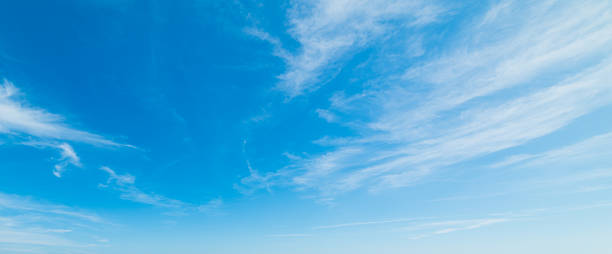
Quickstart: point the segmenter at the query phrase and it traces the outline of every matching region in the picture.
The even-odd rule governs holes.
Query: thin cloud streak
[[[180,208],[185,206],[186,204],[178,200],[171,199],[163,196],[152,193],[147,193],[135,186],[135,177],[129,174],[118,174],[112,169],[106,166],[102,166],[100,169],[108,174],[108,178],[106,184],[100,184],[99,186],[103,188],[111,188],[121,193],[120,198],[122,199],[164,208]]]
[[[491,167],[499,167],[499,165],[517,167],[527,167],[541,165],[564,164],[575,163],[600,158],[604,158],[612,156],[612,151],[608,148],[612,142],[612,132],[607,133],[591,137],[578,143],[536,154],[522,154],[511,156],[493,164]]]
[[[80,160],[80,159],[74,150],[70,145],[66,143],[62,143],[57,146],[61,151],[61,158],[58,160],[62,161],[54,166],[55,170],[54,169],[53,173],[56,177],[60,178],[62,173],[64,172],[66,167],[70,164],[75,166],[80,167],[82,166]]]
[[[474,219],[452,220],[443,220],[424,223],[398,229],[399,232],[409,231],[420,232],[410,237],[410,239],[414,240],[461,231],[473,230],[498,224],[522,221],[529,219],[537,219],[545,216],[549,216],[555,214],[560,214],[571,213],[576,211],[593,209],[608,208],[612,206],[611,202],[601,202],[592,204],[558,207],[539,208],[533,209],[526,209],[514,212],[509,212],[490,214],[489,217]]]
[[[443,221],[424,224],[419,225],[409,228],[403,230],[429,230],[430,232],[417,235],[409,237],[412,240],[416,240],[424,238],[431,237],[437,235],[447,234],[459,231],[475,230],[486,226],[490,226],[496,224],[503,223],[511,221],[511,219],[505,218],[487,218],[483,219],[464,220],[450,221]]]
[[[161,208],[170,209],[174,212],[165,213],[169,215],[184,215],[188,212],[216,213],[223,205],[223,200],[220,198],[210,199],[206,204],[197,205],[170,198],[157,194],[143,191],[135,185],[136,181],[135,177],[129,174],[119,174],[114,170],[107,166],[103,166],[99,169],[105,172],[109,175],[105,184],[99,184],[99,187],[104,188],[109,188],[120,193],[120,198],[126,200],[149,205]]]
[[[292,238],[307,237],[312,236],[309,234],[270,234],[265,236],[268,236],[266,237],[283,238]]]
[[[91,213],[81,212],[66,206],[50,204],[46,204],[39,202],[33,201],[31,198],[8,194],[0,193],[0,207],[6,209],[46,213],[65,216],[72,217],[76,219],[80,219],[85,220],[96,223],[101,223],[105,221],[97,215]]]
[[[60,158],[55,159],[58,163],[54,165],[53,171],[52,172],[55,177],[61,178],[63,173],[67,170],[68,166],[72,165],[79,168],[83,166],[79,157],[74,149],[70,144],[66,143],[51,142],[39,141],[27,141],[19,143],[19,144],[33,147],[41,149],[44,148],[52,148],[58,150],[60,154]]]
[[[50,147],[59,150],[60,156],[53,168],[52,174],[60,179],[70,165],[77,167],[82,167],[81,160],[73,148],[68,142],[76,142],[105,147],[122,147],[137,148],[131,145],[117,143],[99,135],[75,129],[70,127],[65,123],[65,119],[59,115],[50,113],[45,110],[31,106],[24,99],[18,88],[12,83],[5,79],[0,86],[0,133],[11,137],[16,140],[15,143],[40,148],[46,148]]]
[[[36,201],[28,197],[0,193],[0,243],[12,244],[16,247],[50,246],[66,248],[82,248],[94,246],[82,239],[71,239],[68,233],[88,231],[93,229],[99,230],[109,222],[94,214],[82,211],[67,206],[52,204],[44,202]]]
[[[375,221],[355,222],[332,225],[318,226],[312,228],[316,230],[319,229],[332,229],[350,227],[363,226],[372,225],[385,224],[394,223],[411,222],[420,220],[431,219],[429,218],[403,218],[399,219],[395,219],[383,220]]]
[[[317,89],[336,72],[336,64],[346,57],[382,39],[386,33],[395,29],[402,29],[419,27],[436,21],[446,10],[430,1],[406,1],[386,0],[381,2],[334,0],[332,1],[293,1],[292,6],[288,13],[290,27],[288,33],[301,45],[297,53],[291,53],[284,49],[280,41],[262,30],[250,28],[246,30],[247,33],[270,43],[274,46],[274,55],[283,59],[287,66],[287,71],[279,76],[280,81],[277,88],[286,94],[289,99]],[[400,21],[402,25],[393,25]]]
[[[42,109],[31,107],[24,101],[20,99],[21,94],[17,88],[12,83],[5,79],[0,86],[0,132],[8,135],[19,136],[24,135],[41,139],[60,140],[80,142],[101,146],[109,146],[113,147],[126,146],[130,146],[113,142],[99,135],[71,128],[64,123],[63,117],[48,112]]]

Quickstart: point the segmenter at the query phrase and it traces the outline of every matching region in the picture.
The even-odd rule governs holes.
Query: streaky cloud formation
[[[413,240],[417,240],[422,238],[429,237],[437,235],[446,234],[458,231],[472,230],[479,229],[479,228],[509,221],[509,219],[505,218],[486,218],[484,219],[460,220],[450,221],[446,221],[436,222],[418,225],[412,228],[408,228],[408,230],[423,229],[430,229],[435,231],[431,231],[433,232],[417,235],[409,238]]]
[[[18,144],[20,144],[29,146],[39,148],[39,149],[50,148],[58,150],[60,154],[60,158],[56,159],[58,163],[54,166],[54,170],[52,172],[55,177],[61,178],[62,173],[66,171],[68,166],[71,165],[77,167],[81,167],[83,166],[78,155],[70,144],[63,142],[63,143],[43,141],[25,141]]]
[[[565,215],[575,213],[584,210],[600,209],[612,206],[611,202],[597,202],[597,203],[568,206],[546,207],[503,212],[490,213],[481,217],[471,218],[466,218],[456,215],[444,218],[436,217],[408,218],[400,218],[380,220],[349,222],[338,224],[312,227],[312,234],[273,234],[268,236],[288,237],[313,236],[322,233],[322,230],[342,230],[359,231],[369,227],[379,227],[408,237],[408,239],[415,240],[463,231],[476,230],[485,227],[489,227],[498,224],[515,222],[516,223],[526,223],[543,217],[561,214]]]
[[[57,148],[61,149],[61,154],[60,163],[55,165],[55,171],[52,171],[54,175],[59,178],[66,167],[69,163],[80,168],[81,164],[80,160],[78,156],[70,145],[66,143],[63,143],[57,146],[59,147]]]
[[[612,18],[609,11],[610,3],[597,1],[585,3],[546,1],[531,4],[503,0],[460,30],[457,42],[452,48],[438,55],[430,55],[412,63],[405,70],[378,77],[373,84],[358,93],[338,92],[330,98],[330,106],[321,117],[326,118],[335,112],[341,113],[336,121],[355,130],[360,135],[345,137],[324,137],[314,142],[328,147],[329,152],[303,158],[274,174],[278,185],[292,185],[304,190],[317,190],[322,198],[330,198],[342,193],[362,188],[374,191],[413,185],[442,168],[525,144],[535,139],[551,134],[587,114],[612,103],[612,55],[609,50],[612,40]],[[364,34],[360,27],[363,14],[350,7],[336,19],[292,19],[299,34],[307,34],[311,27],[333,27],[341,19],[347,34]],[[345,43],[346,51],[378,48],[366,43]],[[325,8],[313,8],[313,17],[323,15]],[[376,17],[380,12],[373,9],[361,10],[372,13],[366,17]],[[306,48],[311,47],[306,39],[302,46]],[[525,155],[518,155],[515,160],[526,159]],[[330,62],[322,62],[321,66],[332,66]],[[381,54],[378,59],[385,62],[385,55]],[[293,69],[289,73],[302,73]]]
[[[47,204],[35,201],[30,198],[16,195],[12,195],[3,193],[0,193],[0,207],[7,209],[29,211],[46,213],[72,217],[83,220],[99,223],[104,222],[104,220],[98,216],[94,214],[85,212],[81,212],[66,206],[59,205]]]
[[[61,140],[81,142],[101,146],[126,146],[107,139],[99,135],[71,128],[65,124],[63,117],[55,114],[49,113],[42,109],[32,107],[20,99],[20,94],[18,89],[10,82],[5,79],[2,85],[0,85],[0,132],[6,134],[17,136],[22,136],[54,140]]]
[[[16,195],[11,195],[0,192],[0,243],[21,246],[28,246],[39,252],[44,251],[39,247],[44,246],[56,248],[61,251],[70,251],[78,248],[83,250],[96,245],[94,239],[82,240],[71,237],[69,233],[74,231],[85,232],[90,232],[94,229],[98,231],[109,225],[107,221],[95,214],[65,206],[36,201],[30,198]]]
[[[0,254],[81,254],[250,253],[283,254],[456,253],[605,253],[610,249],[612,169],[612,1],[511,0],[465,1],[433,0],[351,0],[63,1],[21,1],[0,1],[0,227]]]
[[[375,2],[369,1],[357,1],[334,0],[330,1],[293,1],[288,14],[290,27],[288,33],[301,44],[298,52],[292,54],[283,49],[280,41],[267,33],[256,29],[246,30],[251,34],[271,43],[275,48],[275,55],[282,58],[286,63],[287,71],[279,76],[280,81],[277,88],[285,93],[290,98],[315,90],[331,78],[336,71],[334,66],[357,51],[373,44],[384,41],[386,34],[395,29],[408,27],[417,28],[436,21],[440,15],[444,14],[445,9],[434,1],[405,1],[387,0]]]
[[[12,83],[5,79],[0,86],[0,133],[14,137],[18,140],[17,144],[21,144],[41,148],[51,147],[60,150],[60,157],[53,170],[53,175],[60,178],[70,164],[77,167],[83,167],[79,157],[73,148],[68,142],[81,142],[96,146],[111,147],[129,147],[134,148],[134,146],[117,143],[99,135],[71,128],[65,122],[63,117],[29,105],[22,99],[19,91]]]
[[[541,165],[574,164],[578,164],[582,162],[600,159],[603,158],[610,158],[612,155],[612,151],[608,148],[610,143],[612,143],[612,132],[608,132],[600,135],[594,136],[580,142],[563,147],[536,154],[522,154],[514,155],[495,163],[490,166],[496,168],[509,166],[520,167],[531,167]]]
[[[312,228],[314,229],[333,229],[350,227],[363,226],[394,223],[409,222],[410,222],[428,219],[429,218],[401,218],[397,219],[379,220],[374,221],[370,221],[354,222],[331,225],[318,226],[314,227]]]
[[[126,200],[162,208],[171,209],[178,213],[167,213],[170,214],[174,214],[181,215],[188,212],[214,212],[220,208],[224,204],[221,198],[212,199],[205,204],[197,205],[188,203],[178,200],[169,198],[158,194],[146,192],[142,190],[135,185],[136,178],[129,174],[118,174],[112,169],[106,166],[102,166],[100,169],[108,174],[108,178],[106,184],[100,184],[99,187],[104,188],[110,188],[116,191],[120,192],[120,198]]]

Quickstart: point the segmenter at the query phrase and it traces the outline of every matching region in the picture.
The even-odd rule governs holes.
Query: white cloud
[[[258,29],[248,29],[247,33],[269,42],[275,47],[274,54],[284,60],[287,66],[287,71],[279,76],[280,82],[277,87],[291,98],[316,89],[329,78],[329,72],[334,72],[334,65],[354,52],[380,40],[390,31],[417,27],[436,21],[438,17],[445,10],[429,1],[407,1],[387,0],[374,2],[370,1],[360,1],[334,0],[332,1],[293,1],[292,6],[288,14],[288,21],[290,26],[289,33],[300,45],[298,52],[292,54],[283,49],[279,40]]]
[[[612,203],[608,202],[598,202],[598,203],[575,205],[569,205],[561,207],[553,207],[530,209],[526,209],[518,211],[514,211],[492,214],[489,217],[473,219],[448,220],[436,221],[412,225],[410,226],[401,228],[400,231],[417,232],[418,234],[411,237],[411,239],[415,240],[428,237],[460,231],[472,230],[496,224],[512,222],[517,222],[528,219],[533,219],[545,217],[554,214],[563,214],[583,210],[606,208],[612,207]]]
[[[450,227],[435,231],[434,234],[444,234],[456,231],[467,230],[476,229],[485,226],[504,222],[509,221],[506,219],[487,219],[483,220],[479,220],[457,227]]]
[[[170,198],[150,192],[146,192],[142,190],[135,185],[135,177],[129,174],[119,174],[114,170],[107,166],[103,166],[99,168],[108,174],[107,183],[98,185],[103,188],[111,188],[120,193],[120,198],[123,199],[139,203],[151,205],[157,207],[175,210],[175,213],[167,213],[170,214],[184,214],[191,211],[206,212],[212,212],[221,208],[223,204],[222,198],[216,198],[209,201],[205,204],[197,205]]]
[[[604,3],[581,4],[561,3],[551,6],[546,0],[531,7],[521,6],[511,6],[513,10],[505,15],[497,15],[490,27],[481,28],[472,26],[464,30],[467,43],[462,43],[439,57],[411,68],[405,74],[406,82],[424,82],[432,89],[426,93],[415,97],[409,85],[392,86],[386,93],[375,93],[371,102],[384,109],[383,115],[371,123],[369,127],[394,134],[407,129],[418,129],[424,131],[438,120],[444,120],[439,116],[469,101],[492,94],[503,89],[521,86],[525,92],[557,83],[562,79],[579,74],[610,55],[607,47],[612,41],[609,36],[612,32],[611,19],[605,12],[609,7]],[[387,135],[376,138],[391,140],[396,138],[405,139],[411,138],[412,131],[402,135]],[[500,31],[499,27],[507,28]]]
[[[14,210],[26,211],[51,214],[61,216],[71,217],[77,219],[84,220],[96,223],[100,223],[103,222],[102,218],[94,214],[86,212],[82,212],[72,208],[65,206],[60,205],[48,204],[41,202],[36,202],[31,198],[15,195],[11,195],[0,193],[0,208]]]
[[[116,172],[110,168],[106,166],[103,166],[99,169],[109,174],[109,177],[107,181],[107,184],[114,182],[118,185],[122,185],[121,186],[129,184],[134,184],[135,182],[135,177],[129,174],[121,175],[116,174]]]
[[[82,167],[82,165],[79,157],[71,145],[67,143],[48,142],[40,141],[26,141],[19,144],[40,148],[51,148],[59,150],[60,154],[60,158],[55,159],[58,163],[54,165],[53,171],[52,172],[55,177],[61,178],[62,174],[66,171],[67,167],[70,165],[77,167]]]
[[[249,172],[249,176],[241,178],[240,184],[235,184],[233,189],[235,189],[243,194],[249,195],[254,193],[257,189],[264,189],[271,193],[271,187],[275,185],[283,184],[284,180],[283,179],[288,175],[286,171],[283,170],[278,172],[268,172],[263,175],[261,175],[259,171],[253,168],[249,160],[246,161]]]
[[[493,6],[479,18],[458,32],[456,43],[450,48],[428,56],[425,61],[416,63],[405,72],[388,74],[378,77],[375,85],[353,94],[337,93],[330,99],[331,109],[346,116],[335,121],[355,129],[359,136],[335,138],[325,137],[316,142],[331,147],[328,152],[294,161],[290,166],[269,174],[286,177],[275,181],[288,183],[301,189],[314,189],[325,198],[363,187],[374,190],[398,187],[414,184],[438,169],[523,144],[556,131],[583,116],[612,103],[612,54],[609,50],[612,40],[612,19],[609,2],[592,1],[587,3],[542,1],[535,4],[504,2]],[[360,4],[334,7],[333,3],[306,5],[290,17],[293,27],[291,33],[313,44],[302,43],[305,49],[312,48],[313,54],[307,50],[301,56],[311,65],[302,68],[297,63],[285,76],[303,76],[307,78],[286,78],[297,82],[284,84],[295,96],[308,87],[306,80],[317,70],[332,65],[324,58],[335,55],[324,50],[347,52],[368,43],[356,39],[361,35],[386,31],[385,26],[378,23],[378,15],[394,7],[394,2],[377,3],[376,14],[363,14]],[[348,34],[349,40],[344,40],[343,33],[334,34],[334,25],[351,26],[346,23],[366,15],[366,30]],[[521,155],[496,166],[506,166],[519,161],[531,159],[530,155]],[[266,189],[275,183],[266,178]],[[380,56],[379,62],[391,61],[385,56]],[[411,16],[404,11],[395,14],[402,16]],[[317,49],[318,43],[322,43],[324,49]],[[310,41],[310,34],[319,39]],[[319,61],[307,61],[311,56]]]
[[[336,118],[336,117],[333,113],[328,110],[322,109],[316,109],[316,113],[317,113],[319,117],[327,121],[328,122],[334,122]]]
[[[309,234],[301,234],[297,233],[299,234],[270,234],[265,236],[270,237],[287,238],[305,237],[312,236]]]
[[[557,85],[494,107],[484,108],[474,108],[464,111],[456,127],[447,127],[434,135],[423,136],[423,140],[416,142],[398,140],[394,143],[364,140],[362,144],[351,144],[340,146],[337,150],[311,159],[297,166],[305,170],[305,174],[295,177],[295,184],[311,186],[318,188],[335,188],[331,192],[352,190],[361,186],[374,184],[378,188],[399,187],[410,184],[428,174],[434,169],[522,144],[530,140],[550,133],[566,125],[577,118],[612,101],[612,86],[606,83],[612,71],[611,65],[606,61],[591,71]],[[364,137],[368,139],[378,137]],[[316,186],[320,184],[327,186]]]
[[[397,219],[380,220],[372,221],[366,221],[354,222],[338,224],[331,225],[317,226],[312,229],[330,229],[343,228],[350,227],[363,226],[367,226],[383,224],[398,223],[413,222],[415,221],[427,219],[428,218],[401,218]]]
[[[72,249],[92,246],[84,239],[72,239],[70,232],[88,232],[95,229],[98,233],[107,222],[98,216],[94,214],[69,207],[61,205],[51,204],[46,202],[36,201],[31,198],[15,195],[11,195],[0,193],[0,243],[10,244],[15,247],[48,246],[63,247]]]
[[[446,234],[458,231],[472,230],[487,226],[512,221],[508,218],[485,218],[483,219],[461,220],[454,220],[434,222],[426,223],[405,228],[402,230],[413,231],[430,231],[428,232],[413,236],[410,238],[413,240],[429,237],[436,235]]]
[[[436,217],[398,218],[382,220],[365,221],[351,222],[321,226],[312,227],[314,233],[320,230],[330,230],[346,228],[350,228],[350,232],[359,232],[353,227],[379,227],[384,228],[391,232],[399,234],[410,234],[410,239],[414,240],[462,231],[474,230],[485,227],[505,223],[518,223],[545,217],[554,214],[561,214],[570,213],[581,210],[608,208],[612,206],[611,202],[598,202],[589,204],[576,204],[552,207],[525,209],[514,211],[499,212],[486,214],[479,217],[468,218],[464,218],[452,216]]]
[[[43,139],[72,141],[104,146],[122,146],[122,145],[109,140],[99,135],[71,128],[64,123],[63,117],[48,112],[42,109],[32,107],[20,99],[20,95],[19,90],[10,82],[6,80],[0,86],[0,132],[8,135],[33,137]]]
[[[56,246],[66,246],[75,247],[79,245],[73,241],[53,235],[30,232],[19,230],[0,230],[0,243],[20,244],[33,245]]]
[[[612,175],[612,162],[607,158],[612,158],[612,152],[608,148],[612,142],[612,132],[602,134],[593,136],[579,142],[537,153],[511,155],[491,164],[490,167],[499,170],[514,171],[521,176],[517,178],[502,180],[496,184],[498,188],[503,188],[507,190],[498,190],[484,194],[480,193],[454,196],[436,199],[432,201],[445,201],[492,198],[502,196],[520,193],[536,191],[541,194],[544,189],[551,190],[560,195],[566,195],[570,193],[580,193],[610,190],[608,182]]]
[[[198,210],[202,212],[208,212],[219,209],[220,208],[223,206],[223,200],[220,198],[216,198],[211,200],[205,204],[198,206]]]
[[[73,166],[81,167],[80,159],[79,158],[72,147],[68,144],[67,143],[63,143],[57,146],[59,147],[57,148],[61,149],[61,154],[60,163],[55,165],[55,169],[53,172],[54,175],[59,178],[63,172],[64,172],[67,165],[70,164],[75,165]]]
[[[79,142],[97,146],[118,147],[122,146],[127,147],[132,147],[134,146],[116,143],[102,136],[79,130],[69,127],[65,122],[64,118],[58,115],[47,112],[43,109],[32,107],[24,100],[22,95],[16,87],[10,82],[5,79],[0,86],[0,134],[10,135],[19,144],[42,148],[52,147],[59,150],[61,157],[57,159],[58,163],[54,165],[53,173],[56,177],[60,178],[70,164],[77,167],[83,167],[79,157],[73,148],[68,142]]]
[[[103,166],[99,169],[105,172],[109,175],[106,184],[102,184],[99,186],[105,188],[110,187],[120,192],[121,194],[119,198],[139,203],[148,204],[154,206],[166,208],[183,208],[186,204],[178,200],[171,199],[163,196],[152,193],[146,193],[135,186],[135,177],[129,174],[118,174],[112,169],[106,166]]]
[[[524,154],[514,155],[492,165],[495,167],[499,165],[508,166],[512,165],[513,166],[521,167],[543,165],[565,165],[573,163],[578,163],[583,164],[586,162],[601,158],[608,158],[612,157],[612,152],[609,148],[612,143],[612,132],[607,133],[591,137],[587,139],[574,144],[544,152],[535,154]]]

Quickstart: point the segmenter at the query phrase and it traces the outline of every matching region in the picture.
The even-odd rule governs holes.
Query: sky
[[[183,0],[68,0],[64,1],[0,0],[0,253],[82,254],[183,253],[187,254],[436,253],[612,253],[612,88],[612,2],[599,0],[565,1],[324,0]]]

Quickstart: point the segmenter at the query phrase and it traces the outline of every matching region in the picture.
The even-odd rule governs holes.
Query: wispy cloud
[[[33,141],[28,141],[22,142],[18,144],[20,144],[34,147],[39,148],[50,148],[58,150],[60,154],[59,158],[55,159],[58,163],[54,165],[53,174],[57,177],[61,179],[62,173],[66,171],[68,166],[71,165],[77,167],[82,167],[82,165],[79,157],[71,145],[67,143],[62,143],[50,141]]]
[[[115,171],[110,168],[106,166],[104,166],[100,167],[100,171],[101,170],[107,173],[108,173],[109,177],[108,176],[107,184],[115,183],[116,184],[121,186],[134,184],[135,182],[135,177],[131,175],[127,174],[123,175],[118,175]]]
[[[503,0],[457,32],[456,43],[446,49],[428,53],[423,61],[413,63],[408,69],[397,73],[382,73],[374,84],[352,94],[340,91],[330,98],[329,113],[342,112],[335,122],[344,124],[356,130],[359,136],[320,139],[316,143],[328,146],[328,152],[294,161],[291,165],[274,174],[287,176],[284,180],[302,189],[315,189],[325,198],[364,187],[374,191],[405,186],[417,183],[438,169],[524,144],[557,131],[583,116],[612,103],[612,53],[608,50],[612,40],[612,20],[610,3],[597,1],[585,3],[546,1],[530,4]],[[289,31],[304,37],[330,16],[317,21],[306,18],[325,14],[326,5],[304,5],[298,13],[309,13],[311,16],[290,16],[297,28]],[[304,91],[310,78],[289,78],[304,75],[302,70],[316,70],[334,65],[329,61],[314,61],[316,67],[302,68],[292,67],[283,78],[302,81],[285,84],[287,90]],[[358,5],[339,12],[338,24],[362,15],[373,18],[368,24],[378,28],[377,14],[355,14],[364,11]],[[355,40],[335,48],[333,43],[322,43],[339,52],[348,52],[368,43]],[[376,3],[377,9],[388,10],[395,7],[393,2]],[[520,155],[510,159],[517,161],[530,159],[530,155]],[[396,38],[407,44],[415,38]],[[391,61],[387,56],[381,55],[379,62]],[[515,162],[505,162],[497,166],[506,166]],[[378,32],[385,33],[384,24]],[[304,52],[304,59],[311,56]]]
[[[507,218],[486,218],[484,219],[460,220],[442,221],[422,224],[407,228],[404,230],[428,230],[431,232],[417,235],[410,237],[411,239],[415,240],[436,235],[446,234],[458,231],[474,230],[483,227],[506,222],[511,220]]]
[[[443,234],[450,233],[455,231],[468,230],[480,228],[484,226],[500,223],[508,221],[507,219],[484,219],[486,220],[482,220],[470,221],[470,222],[463,225],[446,228],[439,230],[435,231],[434,234]]]
[[[0,193],[0,207],[12,210],[27,211],[41,213],[53,214],[61,216],[65,216],[97,223],[103,222],[102,218],[92,213],[78,211],[78,210],[65,206],[52,204],[48,204],[41,202],[35,201],[31,198],[15,195]]]
[[[222,207],[224,203],[222,198],[214,198],[216,199],[212,199],[206,203],[198,206],[197,209],[198,211],[208,213],[218,211],[218,209],[222,208]]]
[[[35,147],[44,148],[51,147],[59,150],[61,158],[57,159],[58,163],[54,165],[53,174],[59,178],[69,165],[81,167],[82,165],[79,157],[73,148],[68,142],[79,142],[97,146],[116,147],[134,147],[130,145],[117,143],[99,135],[71,128],[60,115],[50,113],[43,109],[37,108],[32,106],[27,103],[18,89],[10,82],[5,79],[0,86],[0,134],[10,135],[16,143]]]
[[[612,157],[612,152],[608,148],[612,142],[612,132],[593,136],[578,142],[560,147],[555,147],[547,151],[536,153],[511,155],[489,165],[488,167],[516,172],[521,171],[520,177],[513,179],[506,178],[503,182],[498,182],[498,187],[504,189],[493,192],[469,194],[436,199],[432,201],[454,201],[493,198],[527,192],[547,190],[552,190],[560,195],[566,195],[570,193],[583,193],[609,190],[611,186],[607,184],[612,175],[612,163],[608,158]]]
[[[320,118],[321,118],[327,121],[328,122],[334,122],[336,118],[336,116],[328,110],[322,109],[317,109],[316,112]]]
[[[385,232],[393,234],[406,235],[411,239],[415,240],[463,231],[477,230],[478,229],[506,223],[518,223],[533,220],[539,220],[547,216],[572,213],[577,211],[595,209],[603,209],[612,207],[612,203],[608,201],[603,201],[587,204],[577,204],[562,206],[556,206],[540,208],[521,209],[512,211],[485,213],[475,217],[465,217],[453,215],[449,216],[424,217],[406,218],[395,218],[382,220],[378,220],[350,222],[312,227],[312,231],[308,235],[315,235],[322,230],[329,230],[349,228],[351,233],[359,231],[356,227],[363,227],[364,232],[371,233],[371,227],[379,227]],[[334,233],[342,233],[342,231],[337,231]],[[291,237],[294,234],[286,234]],[[303,234],[296,234],[300,236]]]
[[[551,165],[562,164],[579,163],[604,158],[610,158],[612,155],[612,151],[608,148],[612,142],[612,132],[594,136],[580,142],[563,147],[540,153],[532,154],[520,154],[511,156],[493,164],[492,167],[509,166],[520,167],[524,167],[542,165]]]
[[[152,193],[147,193],[135,186],[135,177],[128,174],[118,174],[112,169],[106,166],[102,166],[100,169],[108,174],[108,178],[106,184],[100,184],[99,186],[103,188],[107,188],[109,187],[121,193],[120,198],[123,199],[139,203],[147,204],[159,207],[168,208],[180,208],[186,205],[183,202]]]
[[[377,220],[373,221],[366,221],[354,222],[338,224],[330,225],[318,226],[312,228],[314,229],[333,229],[350,227],[365,226],[384,224],[396,223],[413,222],[415,221],[429,219],[427,218],[400,218],[398,219]]]
[[[252,194],[256,190],[260,189],[264,189],[271,193],[271,188],[270,188],[273,184],[277,184],[276,179],[278,174],[274,173],[268,173],[264,176],[260,175],[259,171],[253,169],[249,160],[246,161],[249,172],[249,176],[245,177],[241,179],[240,184],[235,184],[234,187],[236,190],[244,194]]]
[[[377,42],[383,41],[386,34],[393,30],[419,27],[437,20],[445,10],[431,1],[405,1],[387,0],[374,2],[368,1],[356,1],[335,0],[331,1],[294,1],[288,13],[289,33],[300,45],[299,51],[291,53],[284,49],[280,41],[267,33],[257,29],[247,29],[247,33],[269,42],[274,46],[274,54],[284,60],[287,66],[287,71],[279,76],[280,82],[277,88],[286,93],[289,98],[300,95],[307,91],[315,90],[340,68],[336,64],[357,51]]]
[[[68,164],[71,164],[78,167],[81,167],[80,159],[74,150],[70,145],[66,143],[63,143],[57,146],[61,150],[61,154],[60,163],[55,165],[55,169],[53,172],[54,175],[59,178],[65,169]]]
[[[284,170],[279,171],[275,172],[267,172],[262,175],[258,170],[252,167],[250,160],[246,159],[245,162],[250,175],[242,178],[241,179],[239,184],[234,184],[234,188],[241,193],[246,195],[250,195],[259,189],[263,189],[271,193],[271,187],[281,184],[287,184],[285,179],[289,174]],[[246,150],[247,140],[243,140],[242,148],[244,156],[246,156]],[[293,155],[286,153],[285,155],[289,158],[294,160],[299,158]]]
[[[167,213],[170,214],[183,214],[187,212],[199,212],[212,213],[217,211],[223,206],[223,200],[220,198],[211,199],[207,203],[199,205],[193,204],[170,198],[150,192],[146,192],[142,190],[135,185],[136,181],[135,177],[129,174],[118,174],[112,169],[106,166],[102,166],[100,169],[108,174],[107,183],[98,185],[102,188],[110,188],[120,193],[120,198],[126,200],[135,202],[173,210],[175,213]]]
[[[75,239],[71,238],[71,233],[75,231],[83,232],[102,227],[106,222],[97,215],[66,206],[47,203],[46,202],[36,201],[31,198],[15,195],[11,195],[0,193],[0,243],[10,244],[15,247],[53,246],[57,247],[76,248],[92,247],[94,245],[84,239]]]
[[[266,237],[283,238],[294,238],[305,237],[312,236],[309,234],[270,234],[265,236],[268,236]]]
[[[68,126],[65,122],[63,117],[48,112],[43,109],[33,107],[29,105],[23,100],[20,92],[11,82],[4,80],[2,85],[0,85],[0,132],[9,135],[34,137],[43,139],[72,141],[104,146],[123,146],[99,135],[75,129]]]

